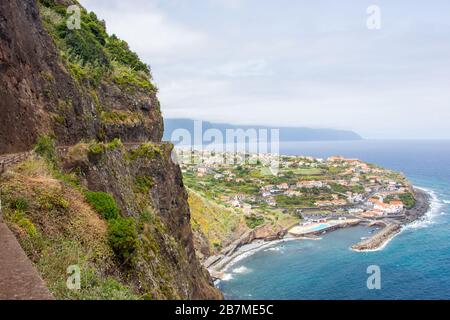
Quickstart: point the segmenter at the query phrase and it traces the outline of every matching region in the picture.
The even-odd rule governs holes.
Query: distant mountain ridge
[[[202,121],[203,132],[212,128],[220,130],[225,135],[225,131],[228,129],[244,129],[242,130],[255,129],[257,130],[262,129],[280,129],[280,142],[306,141],[336,141],[359,140],[363,139],[360,135],[352,131],[332,129],[317,129],[302,127],[277,127],[257,125],[235,125],[223,123],[217,123],[205,121]],[[164,120],[165,127],[163,140],[170,141],[174,131],[178,129],[185,129],[189,131],[192,136],[194,136],[194,124],[195,120],[179,118],[167,119]]]

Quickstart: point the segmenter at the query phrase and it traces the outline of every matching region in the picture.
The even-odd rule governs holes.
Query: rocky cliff
[[[76,177],[82,195],[92,191],[111,194],[120,209],[119,216],[130,221],[138,237],[133,259],[114,260],[115,268],[120,271],[120,281],[138,296],[160,299],[221,299],[221,294],[213,287],[209,275],[200,265],[195,255],[190,224],[190,212],[180,170],[170,159],[171,145],[161,143],[163,124],[157,96],[157,89],[152,82],[150,68],[141,62],[124,41],[107,34],[105,23],[81,7],[81,29],[67,29],[67,6],[79,3],[73,0],[12,0],[0,2],[0,139],[0,154],[32,149],[39,137],[46,136],[52,138],[60,146],[69,146],[52,165],[53,178],[60,179],[53,170]],[[14,189],[7,188],[10,193],[11,225],[17,226],[14,230],[20,237],[21,224],[14,220],[19,211],[31,225],[38,230],[26,236],[45,233],[45,220],[30,209],[15,208]],[[27,248],[26,252],[37,253],[37,248]],[[57,236],[64,236],[68,232],[62,232]],[[36,263],[40,257],[32,257]],[[68,208],[73,204],[68,200]]]
[[[66,6],[77,2],[66,0],[45,0],[38,3],[34,0],[0,2],[0,96],[0,111],[2,115],[0,119],[0,153],[25,150],[34,144],[38,136],[44,133],[55,135],[59,144],[72,145],[82,139],[107,139],[119,137],[124,141],[161,141],[163,126],[155,88],[148,79],[150,75],[146,68],[135,72],[137,62],[126,56],[128,52],[124,42],[107,36],[103,25],[95,16],[83,10],[82,30],[65,30]],[[122,59],[132,60],[125,63],[116,62]]]

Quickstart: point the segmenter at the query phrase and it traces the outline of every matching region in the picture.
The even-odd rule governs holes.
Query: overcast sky
[[[309,127],[351,129],[368,138],[450,138],[450,0],[425,1],[393,0],[367,1],[243,0],[80,0],[82,4],[106,20],[109,33],[115,33],[128,42],[144,61],[151,65],[165,117],[183,117],[240,124],[263,124],[281,126],[305,126]],[[374,3],[381,9],[381,30],[368,30],[366,23],[368,18],[367,9]]]

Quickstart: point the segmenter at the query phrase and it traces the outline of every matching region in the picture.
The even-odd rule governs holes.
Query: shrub
[[[157,88],[151,83],[151,74],[150,67],[141,61],[136,53],[131,51],[127,43],[114,35],[110,37],[107,33],[104,23],[92,12],[90,13],[83,8],[81,10],[81,28],[76,30],[68,30],[66,22],[69,14],[66,6],[55,0],[40,0],[40,12],[45,28],[52,37],[72,76],[79,82],[87,80],[92,87],[97,87],[102,80],[113,81],[126,90],[133,92],[137,90],[144,90],[148,92],[156,92]]]
[[[123,147],[123,145],[120,139],[116,138],[115,139],[108,143],[107,142],[106,149],[111,150],[115,150]]]
[[[249,216],[245,217],[246,223],[249,228],[254,229],[259,226],[263,224],[264,224],[265,220],[264,217],[253,215],[251,216]]]
[[[56,152],[55,143],[53,139],[51,137],[47,136],[40,136],[37,140],[37,142],[34,151],[39,155],[51,162],[55,162],[56,160]]]
[[[68,51],[72,53],[73,55],[78,57],[85,63],[98,63],[105,66],[109,66],[109,61],[106,56],[103,46],[106,44],[107,35],[104,27],[100,21],[99,21],[94,13],[87,13],[86,10],[81,10],[81,29],[71,30],[68,29],[65,20],[55,27],[59,38],[64,40],[65,45]]]
[[[107,220],[116,219],[119,214],[119,209],[114,198],[110,194],[103,192],[85,192],[85,196],[87,200],[91,205],[103,218]]]
[[[134,92],[138,89],[144,90],[148,92],[155,92],[157,91],[156,87],[152,84],[151,80],[148,74],[143,71],[136,71],[129,67],[120,64],[116,62],[113,62],[114,71],[112,77],[113,75],[113,81],[124,90],[130,92]]]
[[[63,5],[56,4],[55,1],[56,0],[40,0],[40,2],[44,7],[49,8],[55,11],[61,15],[65,15],[67,10]]]
[[[25,211],[28,209],[28,203],[26,199],[24,198],[19,198],[15,199],[12,199],[10,203],[10,208],[14,210]]]
[[[40,209],[51,211],[54,210],[63,211],[68,209],[70,205],[68,201],[64,199],[62,194],[58,193],[45,191],[36,199],[39,204]]]
[[[34,224],[27,218],[25,213],[23,211],[19,210],[14,210],[10,215],[10,219],[20,228],[26,232],[30,237],[34,237],[37,236],[38,232]]]
[[[164,155],[163,154],[163,150],[162,152],[161,147],[155,144],[149,143],[145,143],[143,144],[142,144],[137,148],[130,151],[130,158],[131,160],[135,160],[139,158],[155,159],[156,157]]]
[[[138,242],[138,238],[133,219],[131,218],[123,219],[125,218],[117,218],[119,219],[110,220],[108,227],[108,240],[109,244],[113,250],[119,260],[124,263],[129,262],[135,252],[137,248]]]
[[[407,209],[411,209],[416,205],[416,201],[414,197],[411,193],[407,192],[409,193],[400,194],[399,197],[401,201],[402,201]]]
[[[106,112],[102,112],[101,115],[101,119],[103,123],[111,125],[130,124],[136,124],[141,122],[142,121],[141,117],[139,113],[135,112],[120,110],[114,110],[112,111]]]
[[[99,155],[104,153],[105,151],[105,145],[102,143],[97,142],[93,141],[95,142],[91,142],[89,146],[89,154],[95,155]]]
[[[17,221],[17,225],[21,228],[31,237],[36,237],[38,233],[36,228],[35,226],[29,219],[25,218],[22,218]]]
[[[155,214],[153,212],[150,208],[145,208],[147,209],[144,209],[140,216],[142,221],[146,223],[154,224],[156,220]]]
[[[140,191],[142,193],[148,193],[153,186],[154,184],[152,177],[146,175],[144,176],[138,176],[135,180],[135,184],[139,192]]]
[[[106,47],[112,59],[122,64],[131,68],[136,71],[142,71],[149,75],[150,75],[150,71],[148,66],[142,62],[140,60],[137,54],[129,49],[127,42],[119,39],[116,35],[112,35],[107,43]]]

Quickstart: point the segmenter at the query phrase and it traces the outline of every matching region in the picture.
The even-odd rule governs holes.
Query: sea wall
[[[370,251],[378,249],[381,247],[394,236],[401,231],[401,224],[390,224],[383,229],[379,232],[369,239],[363,241],[353,246],[352,245],[352,249],[356,251]]]

